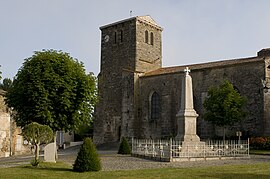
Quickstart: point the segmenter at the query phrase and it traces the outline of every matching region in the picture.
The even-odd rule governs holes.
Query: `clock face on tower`
[[[109,35],[107,35],[104,37],[104,41],[107,42],[109,41]]]

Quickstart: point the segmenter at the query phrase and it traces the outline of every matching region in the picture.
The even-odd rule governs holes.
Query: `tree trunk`
[[[56,131],[54,137],[55,151],[55,159],[58,159],[57,149],[56,140],[57,133]]]
[[[225,137],[226,131],[226,127],[224,125],[223,130],[223,142],[225,145]]]
[[[38,142],[36,145],[35,143],[35,161],[38,161],[39,159],[39,153],[40,147]]]

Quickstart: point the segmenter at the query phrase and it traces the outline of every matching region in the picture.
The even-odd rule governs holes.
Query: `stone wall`
[[[262,82],[264,95],[264,135],[266,136],[270,136],[270,59],[268,56],[265,61],[265,78]]]
[[[97,143],[112,142],[116,141],[120,139],[120,131],[122,111],[122,106],[123,84],[122,77],[123,69],[130,70],[134,69],[135,63],[134,59],[135,57],[135,42],[136,38],[135,34],[136,28],[136,24],[134,20],[128,21],[103,28],[101,27],[102,34],[101,35],[101,70],[98,79],[99,101],[97,105],[96,112],[96,119],[94,123],[94,142]]]
[[[148,23],[143,22],[145,21],[138,20],[136,23],[136,59],[134,59],[135,63],[136,63],[136,67],[135,71],[140,72],[146,72],[155,70],[161,67],[162,57],[162,46],[161,35],[162,29],[159,27],[154,26]],[[153,44],[150,43],[150,39],[147,44],[145,41],[145,32],[147,31],[149,35],[149,40],[150,38],[150,34],[153,33]]]
[[[231,66],[226,66],[212,67],[201,69],[191,69],[191,75],[193,79],[194,101],[194,105],[195,109],[199,115],[197,123],[197,132],[200,137],[205,138],[211,137],[215,134],[213,126],[207,122],[203,120],[203,102],[207,94],[209,87],[219,85],[223,80],[227,79],[232,82],[236,89],[244,96],[248,99],[247,107],[249,114],[245,121],[238,125],[230,127],[233,135],[236,130],[241,130],[247,135],[263,135],[264,127],[264,94],[261,79],[264,79],[264,60],[252,63],[242,63]],[[180,107],[181,91],[181,83],[183,72],[172,73],[161,75],[146,76],[141,78],[140,87],[141,90],[140,101],[142,112],[140,129],[142,129],[140,137],[153,138],[165,138],[176,134],[177,127],[176,124],[176,115]],[[161,97],[161,109],[162,111],[160,119],[153,121],[150,120],[149,101],[149,97],[155,90]],[[269,114],[269,109],[267,113]]]
[[[30,149],[28,145],[24,145],[23,141],[24,143],[23,137],[19,134],[21,134],[21,128],[17,127],[14,121],[11,121],[11,117],[4,102],[4,98],[2,92],[0,95],[0,157],[6,157],[10,155],[10,154],[14,155],[18,155],[26,153],[30,153]]]
[[[0,124],[1,122],[0,129],[0,157],[5,157],[9,156],[10,146],[10,117],[8,113],[0,112]]]
[[[137,123],[138,105],[138,93],[134,91],[138,90],[138,76],[144,72],[157,69],[161,67],[161,33],[162,29],[156,25],[146,20],[152,20],[147,17],[146,19],[139,17],[135,17],[129,19],[108,25],[100,28],[102,32],[101,37],[101,69],[98,78],[99,101],[96,108],[96,119],[94,123],[94,141],[97,145],[99,143],[119,141],[122,136],[134,136],[138,131]],[[151,33],[153,33],[153,44],[145,42],[145,31],[149,31],[149,38]]]

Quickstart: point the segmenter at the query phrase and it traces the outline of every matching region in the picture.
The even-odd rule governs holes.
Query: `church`
[[[176,115],[180,108],[181,94],[181,83],[186,66],[190,68],[193,81],[193,93],[194,107],[199,115],[197,119],[197,134],[202,139],[208,139],[217,137],[222,135],[219,128],[204,120],[203,117],[204,110],[203,105],[204,100],[207,96],[207,92],[210,86],[218,86],[225,80],[229,80],[234,86],[239,93],[247,98],[247,107],[248,115],[241,123],[227,127],[227,135],[234,136],[236,131],[241,131],[244,137],[257,136],[270,136],[270,49],[262,49],[253,57],[237,59],[231,59],[215,62],[169,67],[162,67],[162,33],[163,29],[149,16],[136,16],[100,27],[101,33],[101,55],[100,72],[98,76],[98,87],[99,99],[96,109],[94,124],[94,143],[99,144],[118,141],[123,137],[131,138],[162,139],[173,137],[177,134],[177,122]]]

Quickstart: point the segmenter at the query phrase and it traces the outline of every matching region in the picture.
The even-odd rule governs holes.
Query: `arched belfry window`
[[[121,30],[120,33],[120,42],[123,42],[123,30]]]
[[[161,110],[160,97],[157,92],[154,92],[151,97],[150,100],[152,101],[150,102],[151,108],[150,106],[151,111],[150,112],[151,116],[151,120],[155,120],[160,118]]]
[[[117,42],[117,32],[114,32],[114,44],[118,43]]]
[[[150,34],[150,44],[153,45],[154,43],[154,35],[152,31]]]
[[[147,39],[149,38],[148,35],[149,37],[148,32],[146,29],[145,34],[145,43],[148,43],[149,40]]]

